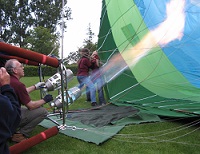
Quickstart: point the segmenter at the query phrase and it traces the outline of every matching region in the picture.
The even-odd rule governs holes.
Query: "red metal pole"
[[[59,63],[58,59],[44,55],[44,54],[39,53],[29,50],[25,49],[10,45],[11,44],[5,44],[7,43],[0,42],[0,52],[5,53],[6,53],[11,56],[15,56],[19,57],[33,61],[43,64],[50,65],[48,66],[56,67],[56,69],[59,65]]]
[[[51,137],[58,134],[59,130],[57,126],[55,126],[53,127],[48,129],[43,132],[41,132],[41,133],[34,136],[28,139],[14,145],[9,148],[10,152],[10,154],[19,154],[28,149]]]

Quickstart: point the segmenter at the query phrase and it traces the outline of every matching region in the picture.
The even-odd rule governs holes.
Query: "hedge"
[[[27,66],[29,65],[25,66],[24,70],[25,74],[25,76],[29,77],[34,76],[39,76],[39,67],[35,66]],[[47,76],[51,76],[55,74],[56,72],[57,74],[57,68],[55,68],[47,66],[42,66],[41,69],[42,75]],[[75,77],[77,73],[77,65],[66,65],[66,68],[71,70],[73,73]]]

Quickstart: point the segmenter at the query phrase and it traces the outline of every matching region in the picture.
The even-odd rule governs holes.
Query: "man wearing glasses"
[[[48,113],[47,111],[42,105],[53,100],[53,99],[52,95],[47,95],[42,99],[36,101],[32,101],[29,95],[32,91],[40,89],[40,86],[44,85],[44,82],[39,82],[36,84],[32,86],[26,88],[24,84],[19,80],[23,77],[24,77],[24,69],[23,65],[17,60],[15,59],[11,59],[6,62],[5,67],[7,71],[10,75],[10,84],[13,88],[18,98],[19,102],[21,105],[21,121],[19,127],[19,131],[18,129],[14,135],[13,135],[11,140],[14,142],[20,142],[26,139],[30,136],[30,132],[46,117]]]

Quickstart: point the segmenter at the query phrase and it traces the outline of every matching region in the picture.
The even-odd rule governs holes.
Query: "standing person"
[[[98,96],[99,100],[99,105],[105,105],[106,103],[104,95],[103,86],[104,83],[103,82],[102,75],[100,74],[102,74],[99,68],[100,66],[100,61],[97,51],[94,51],[91,56],[92,68],[92,72],[91,79],[93,82],[93,83],[97,85]]]
[[[20,105],[18,101],[17,102],[17,97],[10,85],[10,77],[5,68],[1,67],[3,68],[0,68],[0,86],[1,84],[0,91],[0,154],[9,154],[9,148],[7,144],[7,140],[10,139],[14,132],[17,128],[20,122],[20,113],[21,115],[20,109]]]
[[[32,101],[29,95],[32,91],[37,90],[41,87],[40,86],[44,84],[43,82],[39,82],[36,84],[27,88],[25,86],[20,80],[24,75],[24,69],[23,65],[17,60],[15,59],[11,59],[6,62],[5,67],[7,71],[10,75],[10,84],[13,88],[18,98],[20,105],[24,105],[22,106],[21,107],[21,121],[19,126],[19,130],[13,135],[11,140],[14,142],[20,142],[24,140],[28,137],[30,136],[30,132],[44,119],[45,119],[48,113],[46,109],[44,107],[40,107],[44,104],[51,101],[53,99],[52,95],[47,95],[42,99],[36,101]]]
[[[89,50],[90,49],[84,48],[80,50],[80,53],[81,57],[78,62],[77,81],[78,79],[79,85],[80,90],[85,84],[88,88],[90,93],[90,97],[92,104],[91,102],[91,106],[95,106],[97,105],[96,100],[96,96],[95,87],[92,81],[90,80],[89,75],[89,69],[90,69],[92,65],[90,61]]]

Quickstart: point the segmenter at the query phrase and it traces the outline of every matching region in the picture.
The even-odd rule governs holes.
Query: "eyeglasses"
[[[24,64],[19,65],[21,66],[13,67],[16,68],[24,68]]]

